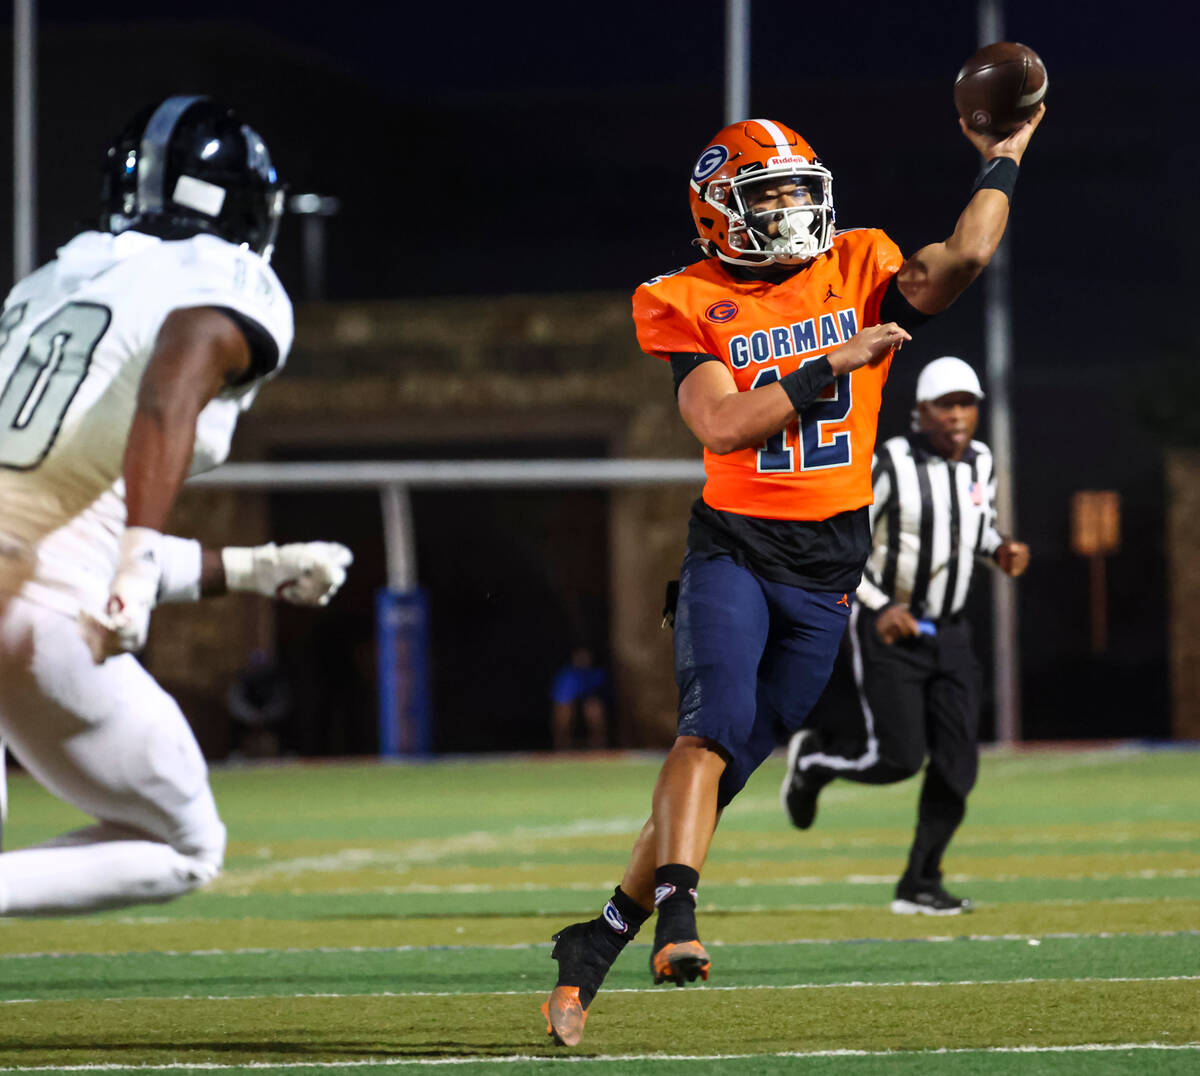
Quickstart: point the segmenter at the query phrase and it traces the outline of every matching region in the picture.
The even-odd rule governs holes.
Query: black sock
[[[559,963],[558,986],[578,986],[582,1008],[587,1008],[612,964],[628,942],[632,940],[651,913],[623,892],[618,886],[600,915],[592,920],[573,925],[554,937],[556,942],[552,955]]]
[[[641,927],[652,913],[644,908],[617,886],[611,898],[605,905],[601,915],[594,921],[598,928],[598,936],[610,941],[618,952],[636,936]]]
[[[658,915],[655,934],[655,945],[656,951],[664,944],[698,940],[695,915],[699,874],[695,869],[683,864],[665,864],[655,870],[655,898]]]
[[[640,928],[652,913],[644,908],[630,897],[618,886],[598,917],[579,925],[574,929],[585,928],[598,955],[610,964],[637,934]]]

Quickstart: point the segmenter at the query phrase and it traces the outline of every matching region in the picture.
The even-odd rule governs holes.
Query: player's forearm
[[[233,592],[253,593],[299,605],[318,606],[327,604],[343,583],[353,558],[349,549],[339,543],[319,541],[287,544],[281,547],[271,543],[253,547],[231,546],[212,548],[202,546],[198,540],[163,534],[158,543],[161,568],[157,597],[159,603],[189,602]]]
[[[852,341],[828,355],[807,361],[781,379],[749,390],[738,391],[728,379],[728,389],[719,384],[727,375],[706,380],[707,370],[697,381],[695,372],[681,384],[679,399],[681,412],[688,425],[709,451],[719,455],[761,445],[765,439],[778,433],[835,381],[831,360],[838,350],[850,350],[865,356],[871,352],[863,345]]]
[[[178,491],[190,470],[198,418],[202,410],[224,388],[246,375],[251,365],[248,340],[235,322],[223,311],[205,307],[176,309],[166,317],[156,339],[154,350],[142,376],[124,458],[127,512],[127,525],[163,530]]]
[[[126,525],[164,531],[170,511],[190,468],[194,445],[197,410],[186,405],[161,406],[139,404],[131,425],[124,460],[124,477],[127,509]]]
[[[201,551],[200,592],[200,597],[213,597],[225,594],[228,590],[221,550],[203,547]]]
[[[983,188],[974,194],[958,218],[954,231],[944,242],[929,245],[907,260],[897,276],[897,285],[906,300],[919,311],[930,315],[940,313],[950,306],[980,274],[991,260],[1003,237],[1009,214],[1009,199],[1002,191]]]
[[[949,272],[957,271],[974,279],[990,262],[1003,238],[1009,217],[1010,205],[1008,196],[998,189],[986,188],[975,192],[958,218],[954,231],[945,244]]]
[[[796,411],[786,391],[776,382],[745,392],[731,392],[720,399],[701,416],[695,416],[688,424],[710,453],[721,455],[760,445],[769,437],[777,433],[796,417]]]

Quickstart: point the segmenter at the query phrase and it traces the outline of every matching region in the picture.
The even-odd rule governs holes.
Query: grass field
[[[652,987],[647,967],[652,924],[618,961],[592,1007],[584,1043],[573,1051],[552,1046],[537,1008],[555,979],[548,937],[560,925],[596,914],[611,890],[646,811],[658,756],[452,760],[424,765],[337,764],[226,769],[212,778],[231,838],[226,872],[210,889],[176,902],[85,918],[0,921],[0,1072],[200,1070],[228,1073],[449,1070],[468,1073],[840,1074],[1200,1073],[1200,752],[1108,749],[988,755],[965,823],[947,857],[948,884],[977,901],[975,914],[956,918],[896,917],[886,907],[911,834],[917,784],[870,788],[839,783],[824,791],[818,824],[806,834],[790,829],[777,803],[782,758],[766,763],[724,818],[702,881],[700,926],[714,963],[707,985]],[[32,844],[80,823],[80,817],[16,774],[5,847]]]

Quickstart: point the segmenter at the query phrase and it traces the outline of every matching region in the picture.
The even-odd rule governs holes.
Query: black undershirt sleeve
[[[907,330],[911,330],[929,321],[934,315],[924,313],[918,310],[907,300],[898,287],[896,275],[891,277],[880,304],[879,323],[895,322]]]
[[[705,353],[670,353],[669,357],[674,383],[675,394],[678,395],[680,385],[689,374],[700,365],[708,361],[721,361],[718,357]]]
[[[245,336],[251,352],[251,364],[246,373],[238,379],[237,385],[244,384],[270,373],[277,367],[279,358],[278,348],[274,339],[268,331],[257,322],[231,307],[215,307],[233,320]]]

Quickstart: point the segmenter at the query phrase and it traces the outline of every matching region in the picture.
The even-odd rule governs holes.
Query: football
[[[968,59],[957,76],[954,87],[954,101],[958,113],[972,130],[1002,137],[1009,134],[1032,116],[1046,97],[1048,78],[1044,63],[1034,50],[1023,44],[1012,42],[998,42],[984,47]]]

